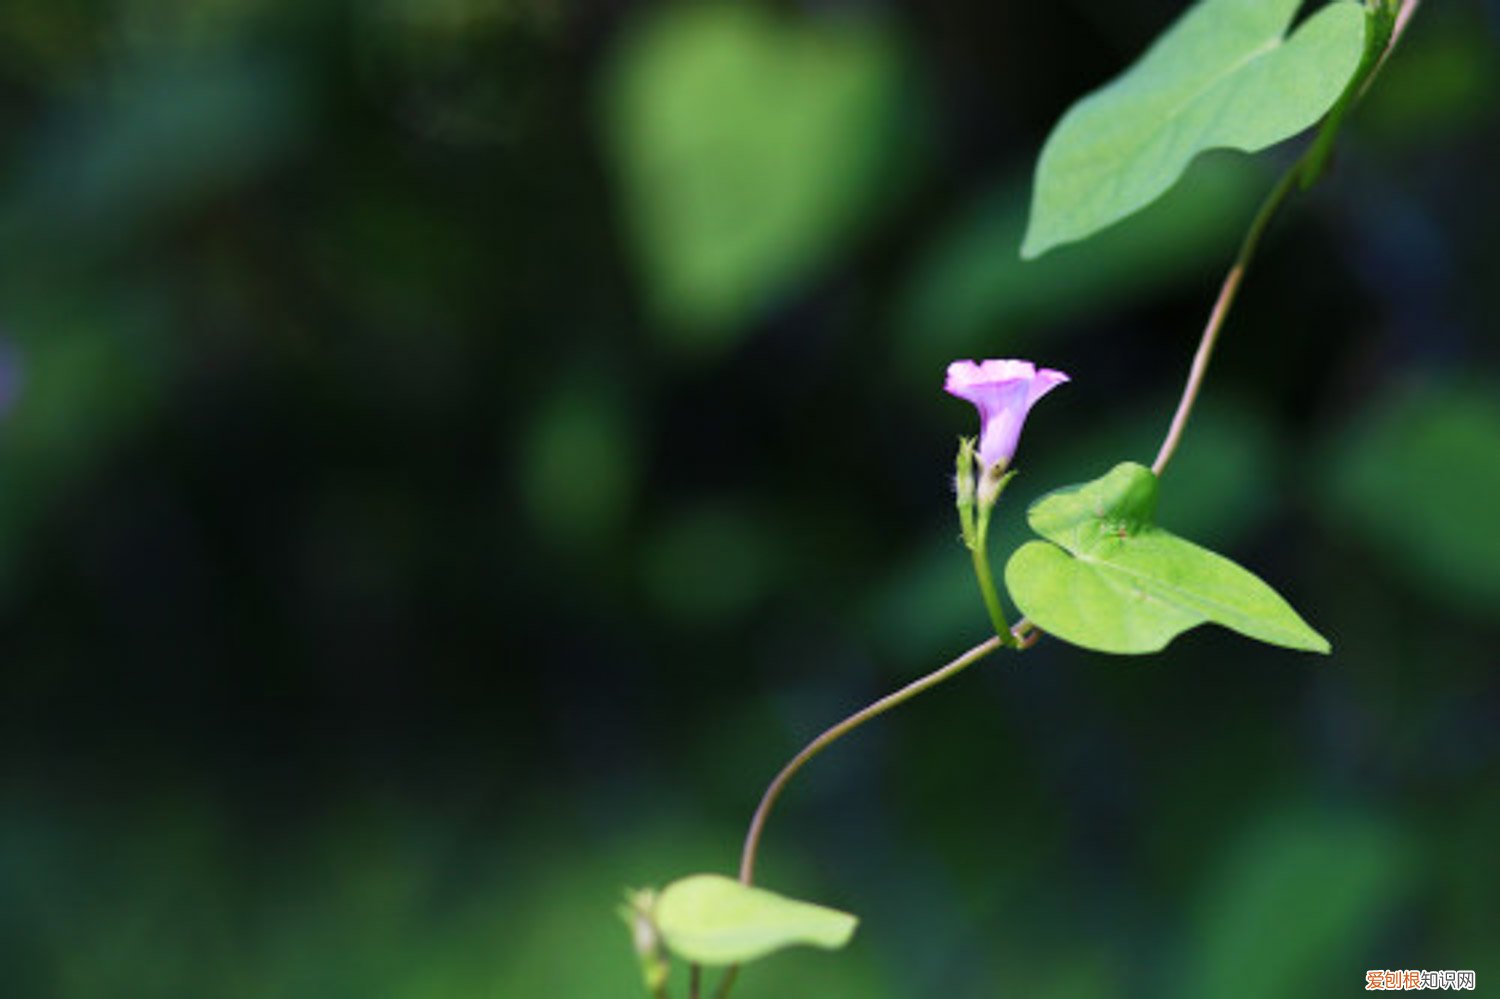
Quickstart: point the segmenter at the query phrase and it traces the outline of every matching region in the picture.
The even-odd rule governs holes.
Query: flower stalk
[[[1005,471],[1002,465],[995,465],[983,473],[972,536],[965,539],[970,550],[973,567],[984,603],[997,637],[1006,645],[1017,646],[1018,640],[1013,636],[1001,603],[988,556],[988,532],[993,510],[1000,495],[1015,473]]]
[[[963,540],[970,551],[975,574],[988,615],[1000,643],[1018,647],[1019,637],[1012,634],[1004,612],[988,557],[988,532],[992,511],[1015,472],[1010,468],[1028,412],[1046,393],[1069,380],[1067,374],[1051,369],[1037,369],[1031,362],[1011,359],[991,359],[980,362],[961,360],[949,364],[944,390],[975,405],[982,423],[977,444],[970,438],[960,439],[955,486]]]

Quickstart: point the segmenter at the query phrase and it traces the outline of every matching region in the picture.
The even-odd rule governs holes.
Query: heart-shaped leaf
[[[1005,580],[1015,603],[1041,630],[1087,649],[1132,655],[1158,651],[1179,633],[1210,621],[1266,643],[1307,651],[1329,652],[1329,644],[1263,581],[1231,561],[1173,535],[1153,524],[1159,482],[1149,469],[1127,461],[1095,481],[1053,492],[1035,503],[1028,512],[1029,524],[1048,542],[1032,541],[1017,549],[1006,567]]]
[[[858,919],[850,914],[785,897],[763,889],[746,886],[728,877],[699,873],[674,882],[661,891],[654,905],[654,923],[670,949],[682,959],[706,965],[740,964],[792,945],[806,944],[834,950],[845,945],[853,934]]]
[[[890,35],[870,19],[796,19],[755,4],[670,4],[625,36],[605,83],[608,136],[648,294],[664,332],[691,346],[711,346],[726,339],[748,318],[828,260],[885,194],[900,133],[894,125],[902,94],[900,60]]]
[[[1365,13],[1360,3],[1342,0],[1326,5],[1288,37],[1284,35],[1302,0],[1202,0],[1169,28],[1130,69],[1110,83],[1076,102],[1055,126],[1042,151],[1036,173],[1030,221],[1021,252],[1028,260],[1057,245],[1082,239],[1146,206],[1169,189],[1200,152],[1221,147],[1256,152],[1310,127],[1336,103],[1359,68],[1364,49]]]

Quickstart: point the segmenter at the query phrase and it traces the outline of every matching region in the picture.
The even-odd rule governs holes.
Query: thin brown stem
[[[689,974],[689,999],[700,999],[701,995],[702,979],[702,970],[700,965],[695,963],[690,965]]]
[[[1394,49],[1420,4],[1420,0],[1405,0],[1397,14],[1396,21],[1392,34],[1386,49],[1386,57]]]
[[[1160,475],[1176,451],[1200,389],[1219,336],[1262,235],[1275,214],[1299,181],[1308,183],[1309,157],[1320,168],[1326,161],[1326,150],[1322,152],[1316,139],[1314,144],[1288,169],[1261,205],[1222,284],[1199,342],[1179,404],[1152,466],[1153,473]],[[1380,56],[1357,85],[1359,95],[1366,91],[1406,29],[1421,0],[1403,0],[1390,35]],[[1340,102],[1324,129],[1332,128],[1327,141],[1331,142],[1348,102]]]
[[[752,884],[759,843],[769,814],[786,785],[799,770],[828,746],[863,724],[952,677],[1002,646],[1004,639],[994,635],[945,665],[858,711],[823,732],[787,763],[767,787],[755,812],[745,838],[739,871],[739,880],[746,885]]]
[[[1023,629],[1032,627],[1024,618],[1002,638],[999,634],[989,638],[943,666],[854,713],[817,736],[784,766],[767,787],[752,818],[743,846],[738,879],[747,886],[752,883],[760,840],[772,808],[790,780],[802,767],[835,741],[867,722],[956,675],[1005,644],[1022,647]],[[738,974],[739,966],[729,966],[715,993],[716,999],[727,999]]]
[[[1263,233],[1279,208],[1294,188],[1301,174],[1302,163],[1300,159],[1286,171],[1260,207],[1243,240],[1233,263],[1222,284],[1199,342],[1179,404],[1152,466],[1153,473],[1159,476],[1170,461],[1176,451],[1200,390],[1221,331]]]
[[[739,965],[733,965],[726,969],[719,986],[715,993],[715,999],[727,999],[731,991],[739,972]]]

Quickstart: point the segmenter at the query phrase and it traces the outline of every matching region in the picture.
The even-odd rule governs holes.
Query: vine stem
[[[1034,642],[1037,633],[1029,621],[1023,619],[1004,636],[995,635],[935,670],[870,704],[827,729],[811,741],[778,772],[764,792],[748,828],[742,851],[738,877],[742,884],[752,885],[759,846],[769,815],[784,789],[797,772],[830,745],[862,725],[956,675],[1006,644],[1023,649]],[[715,994],[718,999],[727,999],[738,974],[738,966],[730,966],[726,971]]]
[[[748,829],[741,856],[739,881],[747,886],[752,883],[759,844],[768,816],[786,785],[799,770],[831,744],[868,721],[952,677],[1005,644],[1025,650],[1044,634],[1023,616],[1013,628],[1005,628],[992,582],[986,587],[989,576],[982,526],[973,558],[987,606],[999,632],[947,664],[862,709],[821,733],[783,767],[765,790]],[[1222,283],[1195,352],[1183,393],[1151,469],[1159,476],[1175,454],[1203,382],[1217,341],[1260,241],[1276,213],[1304,177],[1309,152],[1305,152],[1287,170],[1261,204]],[[1421,0],[1402,0],[1391,35],[1378,61],[1358,87],[1363,94],[1405,30]],[[715,993],[716,999],[728,999],[740,966],[728,966]],[[698,996],[699,966],[692,966],[693,999]]]
[[[743,845],[738,878],[743,885],[752,884],[759,845],[767,819],[778,798],[793,776],[805,765],[835,741],[867,722],[954,676],[1002,646],[1005,642],[998,634],[977,645],[948,663],[858,711],[832,726],[815,738],[784,766],[767,787],[754,814]]]
[[[1200,390],[1221,331],[1264,230],[1296,185],[1302,173],[1303,159],[1299,158],[1283,175],[1261,205],[1242,242],[1232,265],[1221,286],[1193,359],[1187,381],[1167,433],[1152,464],[1152,472],[1159,476],[1175,454]]]
[[[854,713],[817,736],[782,768],[765,790],[748,829],[741,856],[738,880],[745,885],[752,884],[760,840],[770,813],[785,787],[800,769],[831,744],[858,727],[957,674],[1002,646],[1010,645],[1018,649],[1030,648],[1043,634],[1024,616],[1011,628],[1005,628],[993,584],[984,585],[990,578],[982,526],[973,554],[986,605],[999,632],[947,664]],[[1178,407],[1151,468],[1159,476],[1176,452],[1206,374],[1216,343],[1263,233],[1302,176],[1305,159],[1300,157],[1283,175],[1260,206],[1225,277],[1200,340]],[[738,965],[728,967],[715,994],[717,999],[727,999],[738,974]],[[1403,11],[1408,17],[1417,0],[1409,0]],[[692,968],[696,987],[698,968]]]
[[[1311,182],[1306,176],[1309,159],[1319,148],[1319,140],[1315,141],[1284,174],[1260,206],[1240,246],[1232,265],[1223,282],[1199,341],[1185,387],[1167,433],[1152,464],[1152,472],[1159,476],[1175,454],[1203,381],[1220,333],[1262,236],[1277,211],[1300,181],[1305,185]],[[1382,51],[1351,93],[1362,95],[1370,86],[1404,32],[1420,4],[1420,0],[1402,0],[1392,29]],[[1343,100],[1330,116],[1336,134],[1338,120],[1347,104]]]
[[[739,965],[732,965],[727,968],[720,982],[719,988],[716,990],[715,999],[727,999],[739,972]]]
[[[1382,58],[1382,62],[1395,48],[1420,4],[1420,0],[1405,0],[1397,14],[1396,20],[1392,34]]]

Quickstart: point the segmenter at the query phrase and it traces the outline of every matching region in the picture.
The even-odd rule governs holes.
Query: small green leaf
[[[1027,513],[1031,527],[1049,542],[1032,541],[1015,551],[1006,568],[1006,583],[1016,604],[1040,629],[1086,649],[1132,655],[1158,651],[1181,632],[1210,621],[1266,643],[1307,651],[1329,652],[1329,644],[1265,583],[1231,561],[1173,535],[1153,524],[1159,482],[1149,469],[1127,461],[1096,481],[1054,492],[1035,503]]]
[[[1256,152],[1309,128],[1337,102],[1362,61],[1366,17],[1361,4],[1339,0],[1318,11],[1288,37],[1284,35],[1302,0],[1203,0],[1184,15],[1123,75],[1074,104],[1050,134],[1038,162],[1030,222],[1021,253],[1028,260],[1057,245],[1082,239],[1148,205],[1170,188],[1200,152],[1221,147]]]
[[[669,948],[681,958],[704,965],[727,965],[750,961],[791,945],[808,944],[827,949],[839,949],[848,942],[857,924],[856,917],[843,912],[795,900],[718,875],[700,874],[677,880],[662,890],[655,904],[655,922]]]

